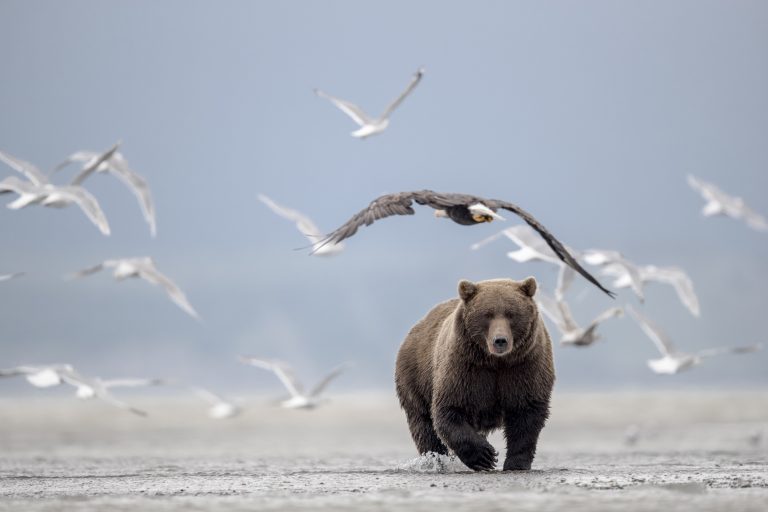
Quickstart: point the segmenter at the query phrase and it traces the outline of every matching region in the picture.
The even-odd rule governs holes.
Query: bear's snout
[[[499,356],[504,355],[511,351],[513,347],[513,337],[508,322],[503,317],[496,317],[491,322],[488,329],[488,336],[486,340],[488,350],[491,354]]]
[[[506,337],[502,336],[496,336],[493,340],[493,348],[496,353],[502,353],[506,351],[508,347],[508,341]]]

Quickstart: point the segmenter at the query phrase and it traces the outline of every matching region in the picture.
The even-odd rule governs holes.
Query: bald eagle
[[[509,211],[519,216],[539,234],[560,259],[613,299],[614,293],[604,287],[586,270],[578,262],[568,251],[542,224],[526,211],[513,203],[497,200],[486,199],[468,194],[448,193],[440,193],[429,190],[405,192],[384,195],[375,199],[365,208],[353,216],[345,223],[313,246],[313,253],[327,244],[336,244],[354,235],[361,226],[367,226],[380,219],[395,215],[414,215],[413,202],[433,208],[437,216],[449,218],[458,224],[469,226],[489,222],[501,217],[496,212],[500,209]]]

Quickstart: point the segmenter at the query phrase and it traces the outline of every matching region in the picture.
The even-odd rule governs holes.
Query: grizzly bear
[[[551,340],[533,300],[537,287],[535,279],[530,277],[522,281],[499,279],[474,283],[464,280],[458,286],[459,297],[437,305],[410,330],[398,352],[395,379],[399,401],[406,414],[410,431],[419,453],[447,454],[450,449],[468,467],[477,471],[495,469],[498,454],[486,438],[490,431],[503,427],[507,446],[503,470],[529,470],[532,464],[540,432],[548,416],[550,398],[555,378]]]

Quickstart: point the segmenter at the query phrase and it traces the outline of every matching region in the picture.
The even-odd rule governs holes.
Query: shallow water
[[[273,408],[266,399],[250,399],[245,415],[228,421],[209,420],[196,402],[135,397],[131,401],[150,411],[150,418],[138,418],[95,402],[81,402],[68,399],[0,400],[0,510],[210,510],[226,508],[230,510],[385,510],[389,509],[428,510],[447,505],[454,510],[557,510],[634,509],[764,510],[768,499],[768,448],[765,441],[755,444],[754,434],[768,431],[768,393],[694,394],[626,394],[562,394],[554,401],[552,418],[543,433],[533,471],[510,473],[472,473],[453,457],[415,455],[402,412],[389,394],[342,396],[317,411],[290,411]],[[625,445],[624,434],[629,425],[637,425],[638,437],[635,445]],[[503,453],[502,437],[496,433],[490,440]]]

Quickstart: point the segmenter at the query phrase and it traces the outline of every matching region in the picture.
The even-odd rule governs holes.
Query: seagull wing
[[[102,153],[94,154],[90,159],[86,161],[85,165],[72,181],[71,185],[79,185],[95,172],[103,168],[103,164],[109,168],[110,159],[117,154],[117,151],[120,145],[120,141]]]
[[[44,369],[40,367],[24,366],[20,366],[18,367],[8,368],[4,369],[0,369],[0,378],[5,377],[11,377],[27,375],[31,374],[36,373]]]
[[[340,365],[335,368],[318,383],[311,391],[309,395],[311,397],[315,397],[319,396],[328,385],[332,381],[340,375],[344,370],[350,366],[348,363],[345,363]]]
[[[215,405],[221,403],[229,403],[220,396],[207,389],[195,386],[190,386],[190,388],[198,397],[212,405]]]
[[[643,280],[650,280],[672,285],[681,301],[692,314],[698,317],[700,313],[699,301],[694,289],[692,281],[688,275],[681,269],[674,267],[663,267],[647,266],[640,269],[641,276]]]
[[[57,172],[63,168],[73,163],[80,162],[86,162],[98,157],[98,153],[91,151],[78,151],[71,154],[54,168],[52,172]]]
[[[125,160],[120,153],[115,153],[113,157],[108,161],[108,170],[127,186],[133,192],[139,203],[144,217],[150,228],[151,235],[156,237],[156,213],[151,191],[148,184],[144,178],[130,168]]]
[[[626,309],[635,320],[643,331],[656,345],[659,351],[665,356],[670,356],[676,353],[674,346],[665,334],[646,317],[627,304]]]
[[[117,379],[101,380],[101,384],[106,388],[117,387],[140,387],[164,385],[168,384],[168,380],[157,378],[129,378],[127,379]]]
[[[71,186],[57,187],[56,191],[73,202],[77,204],[93,224],[97,226],[103,235],[110,235],[110,229],[107,219],[95,197],[82,187],[69,185]]]
[[[360,107],[350,102],[332,96],[316,88],[314,91],[316,95],[330,101],[339,109],[351,118],[354,122],[360,126],[373,123],[373,121]]]
[[[174,303],[195,319],[199,319],[199,316],[192,306],[183,292],[174,282],[158,271],[151,261],[140,265],[139,272],[140,277],[153,284],[162,286],[166,292]]]
[[[606,288],[594,277],[578,263],[578,262],[568,251],[559,240],[558,240],[536,219],[529,213],[520,207],[512,203],[495,200],[493,201],[482,201],[491,208],[498,207],[514,213],[520,217],[539,234],[560,259],[609,296],[613,298],[615,294]]]
[[[615,308],[610,308],[604,311],[595,318],[590,324],[589,329],[593,328],[607,320],[614,317],[619,317],[623,316],[623,309],[618,307],[613,307]]]
[[[558,301],[542,291],[538,291],[536,295],[536,301],[541,312],[555,324],[559,330],[563,333],[572,331],[572,327],[566,319]]]
[[[759,343],[755,345],[731,347],[722,347],[707,349],[700,351],[696,354],[699,357],[711,357],[723,354],[734,354],[751,353],[759,351],[763,349],[763,343]]]
[[[422,79],[424,73],[424,69],[420,68],[413,76],[411,81],[408,85],[406,89],[402,92],[400,96],[393,101],[385,110],[383,114],[381,115],[381,119],[385,119],[389,117],[392,113],[416,87]]]
[[[512,228],[507,228],[500,231],[495,234],[488,237],[482,240],[471,245],[470,248],[472,250],[476,250],[498,239],[503,236],[506,236],[506,231]]]
[[[570,267],[564,264],[560,264],[558,275],[557,286],[555,290],[555,299],[559,301],[563,301],[565,293],[569,288],[575,277],[575,271]]]
[[[239,359],[243,362],[264,369],[271,371],[279,378],[291,395],[295,397],[302,396],[303,389],[301,384],[295,377],[290,369],[285,365],[276,361],[268,360],[245,356],[240,356]]]
[[[12,156],[10,154],[0,151],[0,160],[16,171],[24,174],[34,185],[43,185],[49,183],[47,178],[37,167],[30,163]]]
[[[323,234],[320,230],[310,218],[298,211],[280,205],[276,203],[270,198],[260,193],[257,198],[276,214],[294,222],[299,231],[313,243],[323,238]]]
[[[85,277],[100,271],[104,269],[105,265],[104,263],[100,263],[94,266],[78,271],[71,275],[72,280],[73,279]]]
[[[15,272],[17,273],[5,274],[0,275],[0,281],[4,281],[16,278],[21,276],[25,274],[25,272]]]
[[[743,218],[746,223],[752,228],[759,231],[768,231],[768,222],[764,217],[745,205],[742,205],[741,209]]]
[[[29,181],[25,181],[16,176],[9,176],[0,182],[0,193],[12,192],[19,194],[33,194],[41,191],[41,187]]]

